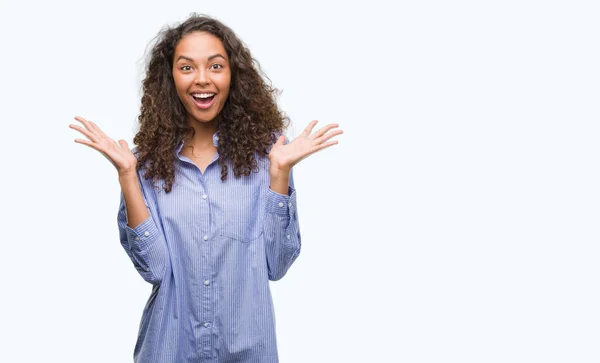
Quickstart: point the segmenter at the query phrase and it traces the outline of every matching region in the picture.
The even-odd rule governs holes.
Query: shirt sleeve
[[[166,268],[166,264],[169,260],[166,244],[164,236],[157,227],[155,220],[156,213],[149,207],[145,196],[144,200],[151,216],[134,228],[129,227],[127,223],[126,207],[123,194],[121,190],[120,197],[120,202],[117,219],[120,238],[120,242],[138,272],[144,280],[154,285],[158,285],[162,280]]]
[[[300,253],[301,247],[301,238],[297,213],[296,192],[294,186],[292,169],[290,172],[288,195],[278,193],[272,190],[267,185],[264,229],[265,243],[269,280],[274,281],[281,279],[286,273]]]

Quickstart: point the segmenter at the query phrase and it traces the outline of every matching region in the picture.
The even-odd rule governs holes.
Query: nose
[[[206,85],[210,83],[209,78],[206,70],[200,68],[196,74],[195,80],[194,80],[196,84],[201,85]]]

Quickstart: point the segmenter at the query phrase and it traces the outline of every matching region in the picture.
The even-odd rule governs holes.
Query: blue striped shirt
[[[275,318],[269,282],[282,279],[300,252],[301,244],[292,171],[287,196],[270,190],[269,158],[259,158],[259,172],[235,179],[230,165],[228,179],[221,181],[217,153],[203,174],[191,160],[180,154],[183,143],[176,150],[175,180],[171,192],[165,193],[162,179],[154,189],[151,180],[143,179],[144,169],[138,172],[142,192],[150,217],[134,228],[127,226],[126,210],[122,191],[118,216],[120,242],[142,278],[153,286],[143,312],[134,351],[134,361],[140,363],[224,362],[237,363],[267,363],[278,362],[275,328]],[[218,136],[215,132],[212,143],[217,146]]]

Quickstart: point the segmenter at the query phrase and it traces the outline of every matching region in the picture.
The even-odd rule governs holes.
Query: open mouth
[[[199,108],[203,109],[207,109],[211,107],[214,102],[216,95],[215,93],[192,93],[192,98],[194,102]]]

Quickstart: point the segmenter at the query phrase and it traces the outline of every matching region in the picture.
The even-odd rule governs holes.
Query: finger
[[[104,137],[108,137],[100,128],[98,125],[93,122],[89,121],[90,124],[94,131],[96,131],[99,135]]]
[[[314,153],[317,152],[334,145],[338,144],[338,140],[334,140],[314,147],[312,152],[310,153]]]
[[[80,116],[75,116],[74,119],[81,122],[86,128],[91,129],[92,129],[90,122],[86,119]]]
[[[343,134],[343,130],[336,130],[322,136],[315,139],[314,140],[316,144],[320,144],[328,140],[333,137],[338,135]]]
[[[279,136],[275,144],[278,145],[284,145],[286,137],[284,136],[286,135],[283,135]]]
[[[70,124],[69,127],[78,131],[82,133],[92,141],[94,142],[98,142],[99,140],[98,136],[87,130],[77,125],[74,125]]]
[[[318,120],[315,120],[311,121],[301,134],[301,136],[308,137],[312,131],[312,130],[314,127],[318,122]]]
[[[87,140],[81,139],[75,139],[74,141],[77,143],[83,144],[95,150],[100,151],[97,147],[96,144],[91,142]]]
[[[95,123],[84,118],[76,115],[75,119],[83,123],[86,128],[95,133],[97,133],[102,136],[106,136],[105,134]]]
[[[81,122],[85,127],[88,130],[98,138],[100,136],[96,134],[97,132],[93,126],[91,122],[82,117],[78,116],[76,116],[75,119]],[[97,139],[93,141],[96,141],[97,143]]]
[[[335,124],[330,124],[325,126],[318,130],[313,134],[312,133],[311,138],[315,139],[321,136],[327,132],[328,131],[334,128],[339,127],[339,125],[334,123]]]

